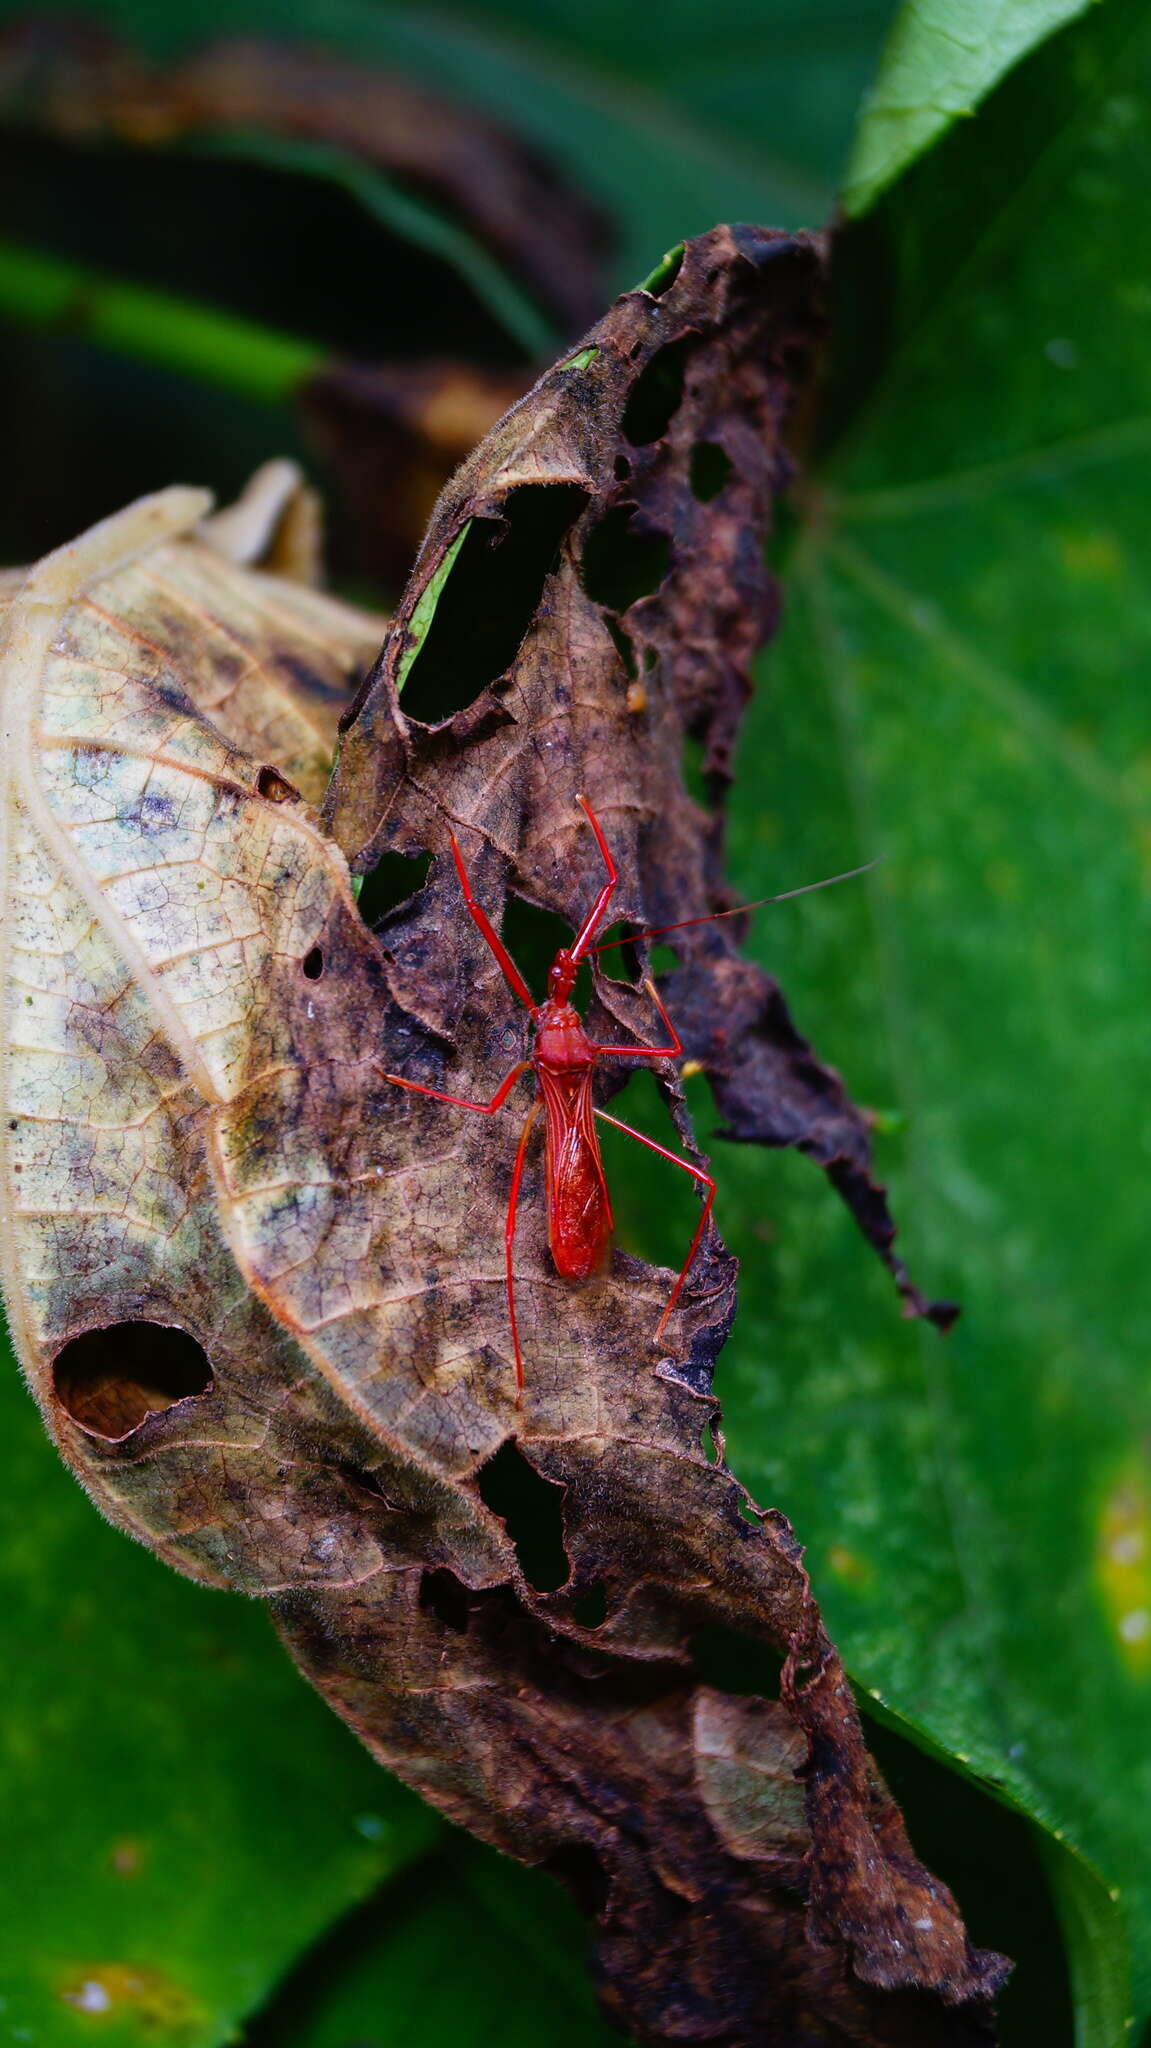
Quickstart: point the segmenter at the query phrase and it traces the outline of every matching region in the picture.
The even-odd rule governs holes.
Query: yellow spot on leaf
[[[872,1574],[869,1565],[843,1544],[834,1544],[827,1553],[827,1564],[830,1571],[847,1584],[862,1588],[870,1582]]]
[[[1151,1672],[1151,1473],[1143,1456],[1130,1461],[1104,1502],[1099,1519],[1096,1558],[1096,1574],[1107,1617],[1124,1664],[1132,1675],[1142,1677]]]
[[[1094,582],[1111,583],[1121,579],[1125,568],[1123,552],[1114,534],[1097,530],[1061,535],[1059,542],[1059,552],[1063,567],[1071,576]]]
[[[115,1842],[109,1852],[108,1860],[109,1868],[117,1875],[124,1877],[132,1877],[138,1874],[146,1859],[146,1846],[139,1841],[131,1838],[125,1838]]]
[[[102,2022],[116,2030],[119,2039],[124,2019],[136,2020],[142,2037],[177,2044],[192,2038],[202,2028],[204,2012],[185,1989],[161,1972],[143,1965],[110,1962],[81,1969],[68,1979],[60,1992],[64,2002],[99,2027]]]

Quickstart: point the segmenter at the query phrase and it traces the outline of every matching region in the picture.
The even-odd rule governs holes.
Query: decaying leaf
[[[310,46],[239,39],[218,41],[178,61],[153,65],[102,26],[40,11],[0,34],[0,111],[11,121],[34,124],[75,143],[111,142],[144,150],[255,133],[318,149],[339,149],[400,179],[413,192],[431,197],[471,229],[553,313],[563,331],[579,331],[602,298],[602,264],[608,240],[606,222],[539,152],[483,115],[375,66],[352,62]]]
[[[772,617],[761,539],[785,465],[779,425],[818,324],[819,246],[737,228],[690,243],[507,416],[443,500],[404,604],[349,721],[325,829],[273,757],[221,725],[208,664],[141,622],[149,584],[162,614],[188,555],[206,575],[200,495],[177,491],[140,504],[36,567],[10,602],[0,684],[5,732],[4,1286],[22,1359],[60,1450],[108,1514],[194,1578],[265,1595],[300,1665],[382,1761],[488,1842],[562,1874],[597,1918],[602,1996],[621,2025],[646,2042],[953,2044],[987,2041],[1002,1959],[971,1949],[951,1895],[918,1862],[864,1747],[853,1700],[783,1515],[756,1508],[723,1463],[710,1371],[734,1308],[733,1263],[710,1234],[662,1344],[653,1340],[670,1279],[625,1256],[579,1287],[559,1281],[547,1253],[538,1156],[530,1154],[515,1270],[527,1389],[516,1406],[501,1240],[515,1129],[394,1088],[387,1072],[483,1097],[523,1049],[524,1023],[462,903],[448,838],[454,829],[491,915],[511,890],[576,922],[603,878],[575,793],[591,798],[621,865],[621,914],[638,924],[692,916],[722,902],[718,818],[689,802],[680,781],[684,731],[698,736],[719,794],[754,649]],[[808,1148],[885,1219],[859,1116],[791,1027],[777,990],[735,961],[725,925],[676,935],[675,1015],[750,1135]],[[700,1682],[693,1643],[714,1624],[770,1645],[784,1659],[779,1701],[728,1700]],[[372,932],[360,917],[347,868],[428,850],[427,884]],[[593,1018],[600,1036],[643,1035],[650,1008],[641,988],[597,974]]]

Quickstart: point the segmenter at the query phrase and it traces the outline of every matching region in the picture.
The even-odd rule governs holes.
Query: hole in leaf
[[[574,484],[524,485],[508,493],[501,519],[473,519],[463,533],[418,649],[400,674],[402,707],[407,717],[436,724],[462,711],[511,667],[538,608],[562,540],[586,505],[586,493]]]
[[[682,778],[688,794],[696,804],[705,809],[710,808],[711,796],[708,779],[704,767],[706,749],[702,740],[690,731],[684,733],[682,755]]]
[[[467,1589],[450,1569],[443,1567],[425,1570],[420,1577],[419,1604],[420,1610],[432,1612],[444,1626],[456,1633],[466,1634],[469,1622],[469,1602]]]
[[[557,915],[512,894],[507,901],[500,931],[503,940],[529,986],[538,997],[546,993],[548,972],[558,950],[571,943],[572,932],[566,921]],[[576,987],[577,1003],[585,1002],[587,967],[582,965]],[[588,899],[590,906],[594,893]]]
[[[700,1447],[709,1463],[718,1467],[723,1461],[723,1452],[717,1440],[713,1422],[709,1420],[704,1424],[700,1434]]]
[[[695,444],[692,450],[690,466],[690,488],[697,501],[704,504],[711,503],[722,491],[732,474],[734,466],[725,449],[716,442],[705,441]]]
[[[600,957],[600,970],[610,979],[621,980],[635,985],[640,980],[640,958],[634,941],[640,928],[629,922],[616,922],[604,929],[603,942],[612,942],[611,950]]]
[[[258,795],[266,800],[277,803],[281,803],[300,800],[300,792],[274,767],[266,765],[260,768],[256,780],[256,790]]]
[[[684,259],[685,247],[682,241],[667,251],[649,275],[643,280],[638,288],[657,298],[664,295],[678,277]]]
[[[582,579],[588,597],[616,613],[624,613],[634,602],[656,591],[670,567],[671,551],[669,537],[661,531],[643,531],[632,527],[633,505],[623,505],[612,508],[591,532],[583,550]]]
[[[692,1637],[689,1647],[698,1679],[703,1683],[728,1693],[778,1698],[783,1659],[768,1645],[720,1625],[708,1624]]]
[[[302,964],[302,971],[305,977],[312,981],[318,981],[322,976],[324,968],[324,957],[322,949],[317,946],[310,949],[304,958]]]
[[[585,1916],[596,1918],[605,1910],[610,1894],[610,1883],[598,1856],[588,1845],[576,1843],[560,1848],[544,1861],[541,1867],[551,1873],[563,1885]]]
[[[628,678],[634,681],[638,673],[633,644],[630,636],[615,618],[608,614],[605,622],[622,661]]]
[[[663,437],[683,400],[686,363],[693,336],[682,336],[656,351],[642,371],[630,393],[622,422],[623,433],[633,446],[645,446]]]
[[[578,1625],[588,1630],[597,1629],[603,1625],[607,1615],[607,1594],[602,1581],[596,1581],[584,1591],[573,1605],[572,1614]]]
[[[372,1472],[350,1465],[336,1465],[336,1469],[344,1485],[348,1488],[354,1499],[375,1504],[381,1504],[390,1509],[392,1505],[377,1478]]]
[[[375,929],[390,912],[411,899],[424,887],[431,864],[431,852],[415,856],[389,851],[384,853],[363,878],[358,898],[360,915],[369,928]]]
[[[55,1394],[68,1415],[86,1432],[117,1443],[141,1426],[149,1415],[161,1413],[180,1401],[210,1392],[214,1376],[205,1350],[188,1332],[176,1326],[143,1320],[121,1322],[87,1331],[64,1345],[53,1364]]]
[[[540,1593],[559,1589],[570,1577],[570,1566],[564,1543],[562,1508],[563,1487],[542,1477],[510,1440],[480,1470],[476,1481],[484,1504],[505,1523],[526,1581]]]
[[[625,481],[631,476],[631,464],[629,459],[622,455],[616,455],[613,464],[614,475],[618,481]]]

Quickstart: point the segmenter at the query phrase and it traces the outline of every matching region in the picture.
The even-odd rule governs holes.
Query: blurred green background
[[[865,884],[764,912],[750,944],[788,990],[798,1022],[875,1113],[879,1159],[920,1285],[966,1304],[949,1341],[900,1322],[892,1292],[819,1175],[800,1159],[715,1143],[721,1228],[743,1261],[742,1310],[719,1371],[731,1462],[755,1495],[791,1516],[920,1851],[958,1890],[975,1936],[1020,1960],[1003,2008],[1005,2042],[1114,2048],[1151,2014],[1151,1494],[1146,1187],[1151,1162],[1149,641],[1151,30],[1136,0],[1074,6],[939,0],[930,14],[852,0],[674,0],[652,16],[596,0],[402,9],[349,1],[89,7],[87,44],[41,11],[0,7],[1,560],[27,561],[135,495],[181,477],[231,495],[266,455],[296,452],[328,496],[336,583],[376,605],[394,596],[449,445],[421,441],[413,393],[470,378],[476,420],[676,241],[725,217],[819,226],[847,184],[827,382],[776,557],[788,603],[745,728],[729,833],[734,886],[753,897],[883,854]],[[0,1714],[9,1910],[0,1921],[0,2043],[281,2047],[601,2040],[577,1919],[554,1888],[455,1837],[376,1769],[294,1675],[257,1608],[183,1584],[102,1524],[56,1464],[12,1368],[2,1387],[9,1450],[0,1529],[8,1681]],[[528,173],[504,164],[504,234],[467,166],[438,182],[344,130],[321,141],[248,113],[210,136],[94,95],[111,31],[167,74],[208,38],[266,33],[417,85],[543,154]],[[624,1149],[612,1165],[627,1245],[678,1262],[683,1216]],[[300,406],[299,378],[343,357],[386,368],[370,414]],[[404,475],[391,532],[364,543],[387,476]]]

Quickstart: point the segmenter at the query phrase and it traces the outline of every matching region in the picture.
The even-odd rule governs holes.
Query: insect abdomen
[[[575,1075],[540,1075],[546,1110],[546,1160],[550,1249],[558,1273],[565,1279],[584,1280],[601,1268],[611,1242],[612,1217],[591,1103],[589,1070]]]

